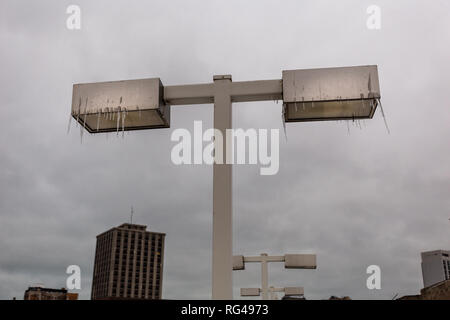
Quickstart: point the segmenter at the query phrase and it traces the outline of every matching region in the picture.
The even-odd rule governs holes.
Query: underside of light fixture
[[[377,66],[361,66],[357,67],[328,68],[318,69],[296,70],[283,71],[283,88],[284,118],[286,122],[320,121],[331,120],[347,120],[370,119],[372,118],[378,105],[380,94]]]
[[[166,128],[170,127],[170,106],[165,104],[163,98],[163,87],[159,78],[147,79],[93,83],[77,84],[73,87],[72,110],[71,114],[88,132],[93,133],[123,131],[160,128]]]

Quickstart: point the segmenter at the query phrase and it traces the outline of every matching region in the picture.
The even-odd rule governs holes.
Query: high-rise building
[[[92,299],[161,299],[162,295],[162,287],[165,234],[146,231],[146,226],[126,223],[114,228],[113,228],[97,236],[97,240],[95,257],[92,289],[91,296]]]
[[[421,253],[422,263],[422,270],[424,287],[428,287],[437,283],[450,279],[450,251],[438,250],[434,251],[425,252]]]
[[[24,296],[24,300],[78,300],[78,293],[69,293],[66,288],[59,289],[45,288],[41,286],[36,286],[34,287],[29,287],[25,292]]]

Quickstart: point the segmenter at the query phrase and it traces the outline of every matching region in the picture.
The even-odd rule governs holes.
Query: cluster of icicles
[[[353,115],[353,120],[336,120],[336,123],[340,124],[342,122],[346,122],[348,134],[350,134],[350,127],[349,123],[352,122],[353,126],[357,128],[362,129],[361,123],[363,123],[365,128],[366,124],[365,121],[357,118],[360,115]],[[377,104],[379,105],[387,132],[390,134],[390,130],[387,122],[383,107],[380,99],[376,99]],[[282,122],[286,141],[287,141],[287,137],[285,119],[285,104],[282,104]],[[297,102],[293,105],[295,106],[295,111],[298,112],[298,105],[301,104],[302,110],[306,110],[305,104],[304,102],[298,103]],[[362,99],[360,109],[365,108],[365,100]],[[372,108],[374,107],[374,103],[372,100],[370,103]],[[314,101],[311,102],[311,108],[314,108]],[[278,104],[278,100],[274,100],[277,104]]]
[[[105,107],[107,108],[103,109],[99,109],[92,113],[89,114],[93,115],[97,114],[96,131],[99,132],[100,125],[100,121],[102,118],[108,121],[116,121],[116,135],[119,136],[119,132],[122,131],[122,138],[125,134],[125,121],[128,114],[127,108],[119,106],[117,109]],[[69,119],[69,123],[67,133],[69,133],[71,125],[72,117],[76,118],[77,126],[81,127],[80,128],[80,138],[82,143],[83,134],[84,132],[83,128],[86,128],[86,117],[88,116],[87,107],[82,115],[81,112],[81,107],[76,114],[71,114]],[[141,118],[141,111],[137,106],[136,108],[139,118]],[[80,123],[83,123],[83,125],[79,126]]]
[[[93,113],[97,115],[97,123],[96,127],[97,133],[99,130],[100,119],[103,118],[110,121],[116,121],[116,135],[118,136],[120,131],[122,131],[122,137],[124,137],[125,131],[125,120],[128,114],[128,110],[124,107],[119,106],[116,110],[106,107],[104,112],[102,108]],[[83,117],[83,126],[80,126],[80,138],[82,142],[83,134],[84,130],[82,129],[86,126],[87,108],[82,116],[81,115],[81,109],[79,108],[76,116],[77,122],[77,128],[80,122],[80,116]],[[376,99],[377,102],[380,108],[386,129],[389,135],[391,130],[389,129],[381,101],[380,99]],[[285,107],[282,103],[282,122],[284,130],[284,134],[287,142],[287,137],[285,121]],[[354,119],[352,120],[353,126],[362,129],[361,121],[360,119]],[[348,134],[350,131],[349,120],[338,120],[335,122],[340,123],[342,121],[346,122]],[[71,132],[70,131],[72,117],[76,115],[70,114],[69,123],[67,133]],[[141,118],[141,111],[137,106],[136,108],[138,112],[139,118]],[[296,113],[298,110],[297,102],[295,103]],[[305,106],[302,102],[302,109],[305,110]],[[273,100],[278,104],[278,98]],[[362,100],[362,107],[364,107],[364,100]],[[314,101],[310,107],[314,108]],[[371,102],[371,106],[373,109],[373,102]],[[365,121],[362,122],[365,127]]]

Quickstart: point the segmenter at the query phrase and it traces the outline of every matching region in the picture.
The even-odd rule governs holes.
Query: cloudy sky
[[[282,132],[281,105],[274,102],[242,103],[233,105],[233,127],[280,129],[280,170],[276,176],[260,176],[258,166],[234,166],[234,253],[247,255],[296,253],[317,253],[318,270],[284,270],[282,264],[270,265],[270,286],[304,286],[307,298],[316,299],[346,295],[356,299],[390,299],[396,294],[416,294],[422,287],[420,251],[450,248],[450,105],[448,96],[450,81],[450,4],[447,0],[373,1],[234,1],[30,1],[6,0],[0,2],[0,95],[1,99],[0,170],[0,299],[22,298],[26,287],[39,283],[55,288],[65,287],[67,265],[80,265],[83,280],[79,298],[89,299],[92,275],[96,235],[129,219],[130,205],[135,207],[134,221],[167,234],[163,297],[169,299],[209,299],[211,287],[212,167],[205,165],[172,165],[170,133],[177,128],[193,129],[193,120],[202,120],[205,127],[212,127],[212,105],[173,106],[171,129],[133,132],[120,139],[113,135],[84,135],[82,142],[74,121],[68,134],[73,83],[158,77],[167,85],[211,82],[214,74],[232,74],[234,81],[280,79],[282,70],[309,68],[378,64],[382,99],[391,134],[387,133],[380,111],[360,129],[350,124],[350,134],[345,123],[288,123],[286,140]],[[234,273],[235,298],[240,287],[259,286],[259,266],[249,264],[246,270]],[[366,289],[366,267],[379,264],[382,274],[382,290]],[[81,30],[66,29],[66,8],[72,3],[81,6]],[[368,30],[366,8],[373,3],[381,8],[381,30]]]

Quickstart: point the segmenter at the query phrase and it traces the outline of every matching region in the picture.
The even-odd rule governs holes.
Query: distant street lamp
[[[71,115],[90,133],[113,132],[145,129],[170,128],[170,105],[214,104],[214,128],[221,132],[222,137],[226,137],[226,130],[232,128],[232,102],[266,101],[283,99],[283,115],[286,122],[329,120],[352,120],[372,118],[380,99],[377,66],[352,67],[283,71],[283,78],[275,80],[232,82],[231,75],[217,75],[213,77],[213,83],[170,86],[163,86],[159,78],[80,84],[75,84],[73,88],[72,107]],[[232,299],[232,165],[228,163],[213,163],[213,226],[212,299]],[[223,143],[222,155],[230,147],[229,143]],[[215,138],[215,149],[220,145]]]
[[[245,288],[241,289],[241,295],[246,296],[259,296],[260,292],[262,293],[262,300],[269,300],[268,273],[268,267],[267,263],[272,262],[284,262],[287,269],[317,269],[316,255],[312,254],[287,254],[283,256],[269,256],[265,253],[263,253],[259,256],[254,256],[246,257],[239,255],[233,257],[233,270],[245,270],[245,263],[261,263],[261,290],[257,288]],[[288,293],[285,295],[295,295],[299,290],[293,288],[288,288]]]
[[[292,287],[278,288],[271,286],[268,290],[268,291],[270,295],[270,300],[277,300],[277,296],[274,294],[277,292],[283,292],[287,297],[296,296],[303,296],[304,294],[304,288],[302,287]],[[258,288],[241,288],[240,293],[241,297],[259,296],[262,291],[262,289]],[[265,300],[264,298],[263,296],[263,300]]]

